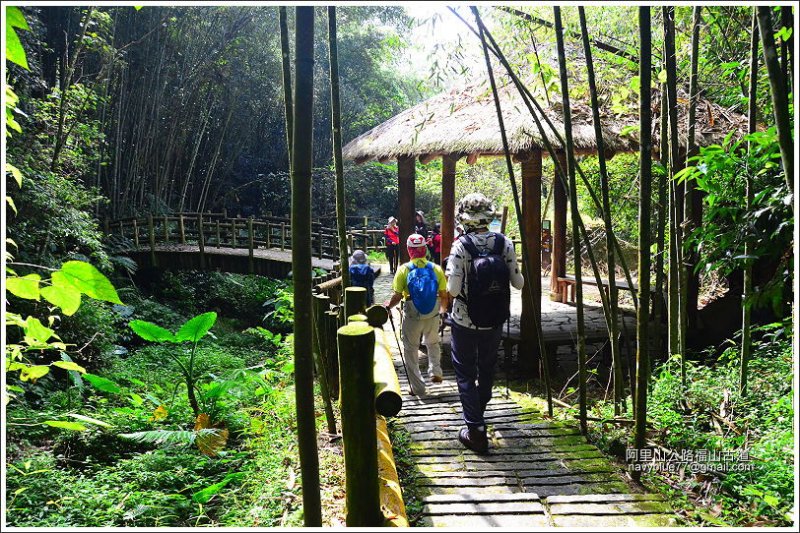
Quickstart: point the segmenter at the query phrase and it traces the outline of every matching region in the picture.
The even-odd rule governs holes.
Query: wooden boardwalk
[[[544,421],[538,412],[524,409],[510,399],[496,395],[488,405],[486,415],[490,446],[489,455],[479,455],[465,448],[457,439],[458,430],[464,426],[453,370],[447,369],[443,384],[429,384],[427,397],[410,397],[402,365],[398,359],[397,368],[405,392],[403,408],[399,416],[412,441],[411,450],[418,472],[416,483],[426,494],[421,525],[454,527],[637,526],[675,526],[674,514],[660,496],[635,493],[624,479],[621,468],[610,461],[594,446],[587,443],[576,428],[562,423]]]
[[[444,383],[428,384],[427,395],[421,398],[408,395],[409,387],[396,342],[392,341],[393,356],[403,392],[403,409],[397,417],[409,434],[416,475],[414,482],[425,496],[420,526],[477,528],[482,527],[526,528],[556,526],[575,527],[635,527],[676,525],[675,516],[666,502],[658,495],[638,493],[635,487],[626,482],[622,468],[611,461],[580,435],[576,426],[545,420],[538,411],[523,408],[503,394],[504,390],[498,386],[486,412],[490,448],[489,455],[478,455],[464,447],[457,439],[458,430],[464,426],[460,402],[449,355],[449,336],[446,332],[442,344],[443,352]],[[390,275],[376,279],[376,301],[381,302],[389,293]],[[425,376],[428,357],[420,353],[420,366]],[[390,338],[395,334],[388,323],[385,327]],[[503,377],[499,376],[494,383],[502,385]]]

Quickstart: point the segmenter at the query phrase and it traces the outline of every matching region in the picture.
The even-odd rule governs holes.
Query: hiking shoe
[[[458,439],[465,447],[479,454],[484,454],[488,453],[488,440],[485,431],[483,432],[476,429],[466,428],[462,428],[459,433]]]
[[[434,375],[431,379],[432,383],[442,383],[443,381],[443,377],[441,376]]]

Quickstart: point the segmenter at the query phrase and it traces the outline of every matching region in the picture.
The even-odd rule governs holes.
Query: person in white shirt
[[[488,231],[488,227],[496,215],[496,209],[490,200],[480,193],[471,193],[458,202],[456,217],[466,231],[452,246],[446,271],[448,293],[454,299],[451,314],[451,351],[466,427],[459,432],[459,440],[468,448],[479,453],[485,453],[489,450],[484,417],[485,408],[491,398],[497,353],[501,338],[502,326],[510,314],[510,284],[517,289],[522,289],[524,279],[519,269],[513,243],[502,234]],[[470,295],[470,286],[475,293]]]

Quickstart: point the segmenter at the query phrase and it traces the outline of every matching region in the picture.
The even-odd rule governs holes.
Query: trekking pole
[[[409,375],[404,358],[402,347],[400,345],[399,339],[393,318],[393,314],[391,309],[388,309],[387,308],[390,322],[400,355],[402,364],[410,387],[410,379]]]

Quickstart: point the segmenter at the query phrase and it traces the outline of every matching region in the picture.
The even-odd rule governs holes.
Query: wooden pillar
[[[449,256],[455,230],[455,178],[457,157],[449,156],[443,156],[442,161],[442,194],[441,203],[442,207],[441,214],[441,263]]]
[[[200,212],[197,219],[198,225],[198,241],[199,255],[200,267],[201,269],[205,268],[205,246],[204,225],[203,216]]]
[[[165,243],[169,243],[169,224],[168,217],[166,214],[164,217],[164,237]]]
[[[249,217],[247,220],[248,240],[248,270],[249,274],[254,274],[254,239],[253,222],[253,218]]]
[[[521,341],[519,353],[521,365],[524,371],[531,372],[539,359],[539,343],[538,339],[541,323],[541,205],[542,153],[541,149],[534,149],[521,160],[522,193],[521,198],[524,229],[527,240],[526,244],[527,257],[530,262],[528,270],[530,280],[525,278],[525,285],[530,284],[533,294],[526,290],[522,290],[522,312],[520,322]]]
[[[506,233],[507,222],[508,220],[509,207],[507,206],[503,206],[502,214],[501,219],[501,227],[500,232],[504,234]]]
[[[148,235],[150,248],[151,264],[153,267],[157,266],[156,254],[155,245],[155,232],[153,216],[152,214],[148,214]]]
[[[179,216],[179,225],[180,243],[184,245],[186,241],[185,236],[185,226],[184,215],[181,213]]]
[[[554,302],[559,300],[557,277],[563,277],[566,273],[566,231],[567,209],[567,193],[556,172],[555,171],[553,186],[553,207],[554,209],[552,227],[552,260],[550,297]],[[557,159],[562,168],[566,173],[566,156],[564,152],[557,152]]]
[[[415,224],[415,157],[402,156],[398,158],[398,189],[399,211],[399,235],[400,241],[399,245],[400,257],[400,262],[407,262],[409,258],[406,246],[406,242],[409,236],[413,233]]]

